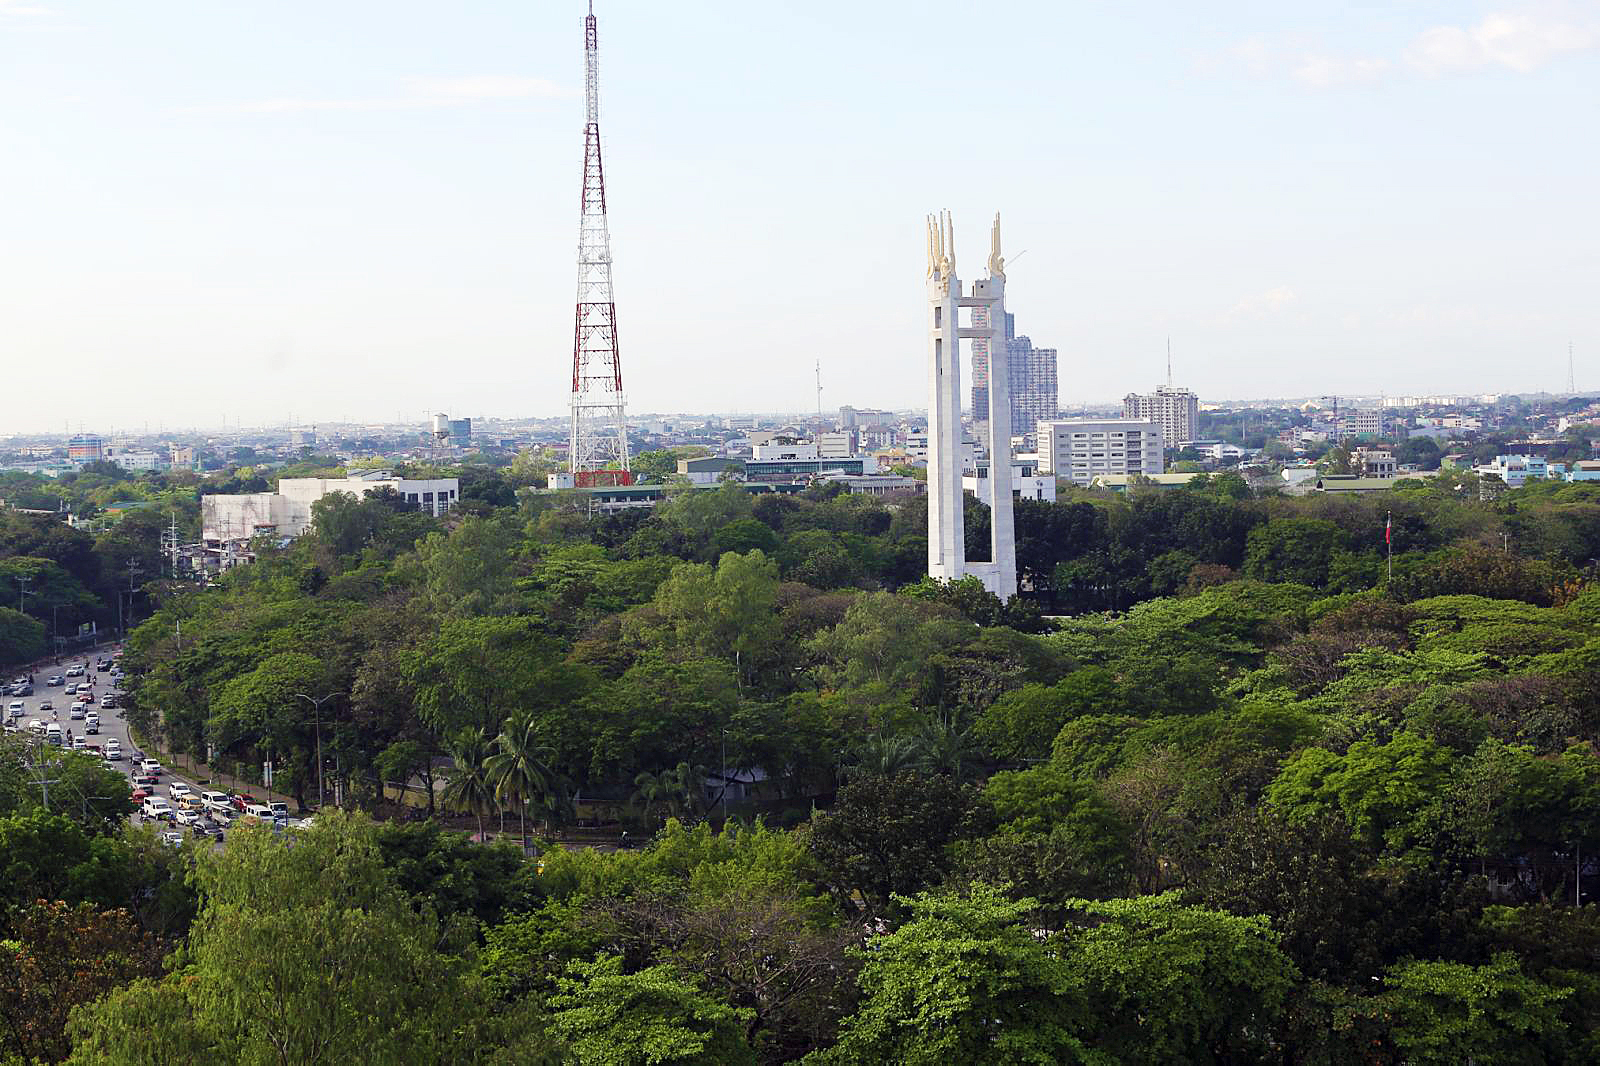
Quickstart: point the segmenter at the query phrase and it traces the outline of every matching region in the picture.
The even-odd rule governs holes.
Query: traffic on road
[[[183,777],[137,748],[123,714],[119,645],[22,670],[0,686],[5,707],[0,719],[6,734],[24,734],[37,742],[92,754],[126,780],[135,809],[132,820],[168,823],[161,837],[174,845],[186,836],[221,841],[227,832],[238,825],[262,825],[278,830],[305,824],[291,820],[285,803],[260,799],[247,793],[220,790]]]

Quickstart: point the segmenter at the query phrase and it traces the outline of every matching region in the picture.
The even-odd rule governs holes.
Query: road
[[[7,707],[20,699],[25,709],[16,723],[24,733],[32,720],[58,721],[64,733],[70,728],[74,736],[83,736],[89,744],[98,744],[103,751],[108,740],[116,738],[124,755],[120,761],[106,764],[119,772],[132,792],[131,778],[144,754],[132,740],[122,707],[102,708],[98,699],[108,691],[120,695],[122,690],[112,681],[110,672],[95,672],[95,660],[115,654],[120,647],[107,645],[88,652],[64,656],[59,664],[49,659],[26,668],[13,668],[4,675],[7,691],[14,678],[31,674],[34,678],[34,694],[22,697],[6,696],[0,700],[0,707]],[[98,735],[84,735],[85,721],[69,719],[71,703],[79,697],[66,694],[66,685],[48,686],[45,681],[52,675],[64,675],[72,666],[84,666],[84,677],[66,677],[67,686],[92,681],[91,709],[98,711],[100,718]],[[201,790],[196,782],[175,774],[163,764],[163,772],[159,778],[158,794],[167,795],[170,784],[182,781],[197,792]],[[49,701],[54,710],[41,710],[41,705]],[[136,812],[131,818],[140,820]]]

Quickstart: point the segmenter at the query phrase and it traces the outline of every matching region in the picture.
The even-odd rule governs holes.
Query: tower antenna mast
[[[571,404],[570,469],[578,486],[631,482],[623,389],[612,282],[612,267],[599,127],[597,23],[591,1],[585,23],[586,115]]]
[[[1567,379],[1567,390],[1569,394],[1576,394],[1573,354],[1573,344],[1569,340],[1569,361]]]
[[[820,420],[822,415],[822,393],[823,389],[820,379],[820,359],[815,363],[816,383],[817,405],[817,413]]]
[[[1172,363],[1170,335],[1167,339],[1167,386],[1170,390],[1172,386]]]

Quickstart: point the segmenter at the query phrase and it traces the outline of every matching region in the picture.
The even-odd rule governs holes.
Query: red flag
[[[1386,544],[1392,544],[1392,518],[1386,518],[1385,535],[1385,540]]]

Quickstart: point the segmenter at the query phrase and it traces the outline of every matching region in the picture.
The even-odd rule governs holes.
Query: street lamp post
[[[295,693],[296,697],[305,699],[313,705],[314,711],[314,726],[316,734],[316,754],[317,768],[318,806],[319,812],[324,802],[324,790],[323,786],[324,772],[320,734],[320,705],[335,696],[333,692],[318,699],[302,693]]]

